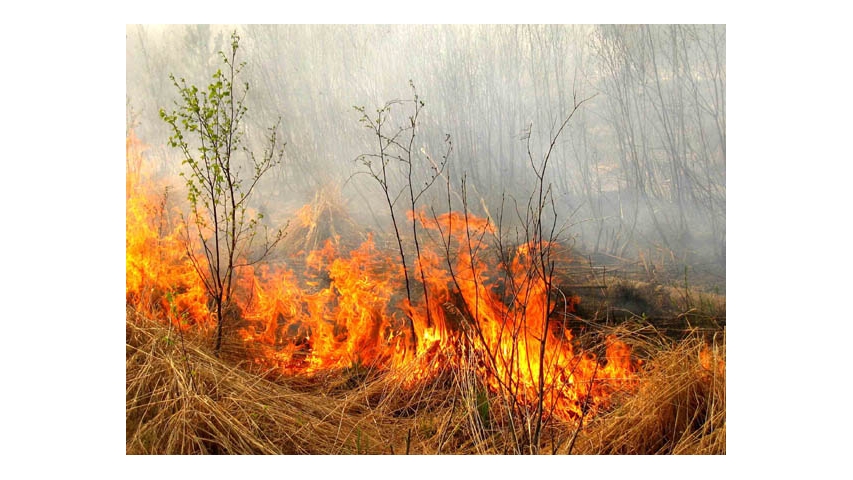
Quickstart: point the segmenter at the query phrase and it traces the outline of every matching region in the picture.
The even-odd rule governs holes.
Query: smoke
[[[387,129],[407,127],[415,92],[424,103],[414,141],[414,183],[419,186],[431,178],[430,162],[441,158],[453,142],[445,173],[421,199],[421,204],[446,211],[448,179],[454,209],[461,208],[461,184],[464,177],[469,207],[475,213],[511,223],[524,213],[536,181],[535,168],[540,168],[559,127],[579,101],[586,100],[555,142],[544,176],[554,199],[545,210],[555,215],[565,238],[584,251],[633,259],[644,252],[665,252],[680,262],[709,265],[725,274],[725,26],[451,25],[393,25],[171,26],[127,25],[127,86],[128,124],[150,148],[146,153],[161,176],[177,176],[181,161],[165,145],[169,133],[156,112],[172,106],[177,96],[168,74],[204,86],[220,63],[217,52],[226,49],[231,30],[241,35],[240,56],[246,63],[243,79],[248,83],[246,137],[249,149],[260,149],[266,129],[280,120],[280,132],[287,143],[285,167],[261,185],[260,208],[274,213],[271,218],[284,219],[323,188],[340,189],[353,216],[370,228],[386,228],[380,189],[356,158],[379,151],[378,139],[360,121],[356,105],[372,116],[389,101],[402,100],[389,113]],[[395,193],[404,185],[404,170],[394,163],[389,170]]]

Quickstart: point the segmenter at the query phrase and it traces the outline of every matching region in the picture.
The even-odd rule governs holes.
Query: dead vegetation
[[[226,317],[220,355],[215,357],[210,340],[211,332],[191,323],[183,333],[168,322],[179,318],[165,307],[136,310],[129,296],[126,320],[126,453],[131,454],[508,454],[512,453],[601,454],[725,454],[725,297],[678,285],[662,285],[611,276],[584,278],[583,274],[560,278],[559,290],[581,303],[570,302],[578,311],[556,312],[570,320],[561,324],[577,333],[576,340],[587,352],[604,352],[604,339],[610,334],[630,345],[634,355],[643,361],[636,391],[621,393],[607,409],[569,421],[546,415],[538,445],[525,444],[523,439],[534,437],[530,427],[517,419],[535,417],[536,411],[520,412],[501,393],[489,388],[477,371],[475,358],[458,358],[459,352],[438,352],[430,359],[433,376],[413,382],[407,368],[423,367],[417,364],[386,370],[359,362],[309,376],[284,374],[247,360],[259,356],[236,333],[242,325],[239,310]],[[293,258],[305,258],[305,252],[320,250],[328,241],[344,252],[365,237],[349,217],[339,192],[332,188],[320,191],[298,214],[281,246]],[[571,290],[577,285],[593,287],[585,290]]]
[[[514,277],[507,271],[494,291],[505,315],[493,317],[517,328],[508,337],[514,353],[520,352],[519,339],[575,342],[584,352],[576,357],[596,366],[591,377],[581,380],[566,368],[556,372],[572,390],[597,383],[619,383],[624,377],[596,378],[599,366],[606,367],[609,338],[628,344],[639,365],[630,389],[615,385],[613,400],[593,407],[578,397],[573,416],[559,415],[542,401],[546,395],[558,396],[557,388],[541,376],[534,396],[522,391],[519,379],[490,387],[482,371],[496,371],[498,343],[487,353],[496,357],[467,355],[462,345],[487,342],[476,328],[482,318],[466,309],[456,272],[443,282],[457,287],[439,304],[448,312],[446,328],[456,341],[421,352],[410,363],[377,365],[349,358],[361,358],[361,349],[310,375],[277,369],[252,350],[263,346],[238,336],[249,310],[236,307],[222,316],[223,341],[217,356],[203,324],[183,323],[184,331],[177,328],[187,314],[170,292],[153,308],[141,309],[129,294],[126,321],[126,453],[131,454],[500,454],[523,453],[582,454],[725,454],[725,298],[676,284],[664,285],[621,277],[564,278],[553,267],[567,252],[554,238],[543,236],[541,208],[534,212],[526,231],[536,234],[524,245],[497,245],[497,254],[482,253],[477,261],[498,254],[507,266],[537,258],[548,259]],[[353,222],[338,189],[325,188],[297,212],[280,246],[297,271],[313,256],[337,258],[365,240],[364,229]],[[354,293],[375,293],[364,288],[346,290],[342,282],[330,288],[331,277],[308,269],[312,289],[305,297],[323,291],[340,294],[321,315],[305,316],[325,328],[336,320],[329,313]],[[272,360],[282,359],[283,328],[300,309],[288,303],[293,294],[281,297],[263,330],[280,334],[266,336]],[[530,303],[510,278],[531,286],[543,281],[542,329],[528,336]],[[472,239],[468,211],[463,209],[465,233],[455,240],[464,258],[482,246]],[[260,283],[249,282],[246,308],[256,308],[263,293]],[[450,250],[450,222],[441,234],[446,262],[459,257]],[[348,264],[335,280],[344,280],[348,271],[375,274],[375,268]],[[363,306],[373,315],[401,292]],[[475,280],[475,299],[487,298]],[[538,357],[542,364],[546,358],[544,341]],[[394,255],[379,255],[379,267]],[[336,321],[341,325],[353,316],[351,312]],[[303,334],[289,338],[298,347]],[[426,305],[426,282],[422,272],[423,293]],[[398,235],[397,242],[417,241]]]
[[[233,363],[215,357],[206,342],[194,335],[187,335],[183,341],[175,330],[129,311],[127,324],[126,433],[126,449],[128,454],[291,454],[356,453],[345,450],[350,435],[360,429],[366,435],[376,435],[371,424],[360,425],[357,417],[345,414],[345,403],[332,401],[321,394],[307,394],[282,383],[274,383]]]
[[[239,360],[238,345],[225,343],[221,357],[215,357],[205,335],[182,333],[164,323],[141,316],[129,307],[126,322],[126,453],[134,454],[514,454],[514,439],[523,433],[524,425],[513,425],[500,397],[488,389],[465,362],[439,369],[433,379],[409,384],[405,370],[381,371],[359,364],[309,377],[295,376],[285,377]],[[676,342],[647,325],[617,326],[607,332],[628,342],[643,359],[636,392],[620,396],[610,409],[578,421],[548,420],[542,438],[541,453],[572,454],[725,454],[725,332],[710,338],[695,335]]]
[[[281,248],[287,257],[291,258],[304,255],[309,252],[321,249],[327,241],[332,242],[335,247],[353,248],[366,239],[362,229],[351,219],[339,185],[327,184],[315,192],[314,197],[295,212],[294,217],[287,230],[287,235],[282,242]]]
[[[709,342],[696,336],[674,343],[647,344],[644,349],[654,352],[641,375],[640,387],[634,394],[625,397],[617,408],[600,418],[594,419],[578,439],[578,448],[581,452],[600,454],[678,454],[697,455],[726,453],[726,400],[725,333],[720,340]]]

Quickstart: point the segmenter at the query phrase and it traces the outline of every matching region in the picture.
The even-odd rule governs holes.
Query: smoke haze
[[[352,215],[371,228],[386,229],[379,189],[357,158],[377,151],[377,141],[359,120],[358,106],[370,114],[392,100],[412,101],[411,80],[423,105],[414,146],[417,153],[416,184],[429,180],[429,162],[441,158],[453,143],[446,171],[457,203],[464,177],[471,211],[510,222],[527,201],[536,179],[530,158],[540,163],[558,129],[577,103],[585,100],[557,140],[546,173],[563,236],[585,253],[621,258],[659,255],[715,273],[725,286],[726,164],[726,28],[719,25],[602,26],[582,25],[383,25],[177,26],[127,25],[127,89],[128,125],[150,149],[145,153],[159,174],[169,178],[180,172],[180,158],[166,146],[169,131],[158,115],[160,108],[173,109],[177,94],[168,74],[205,86],[221,61],[216,52],[227,49],[230,33],[236,30],[241,37],[239,57],[246,62],[243,78],[250,86],[245,124],[249,148],[260,149],[266,129],[281,119],[280,133],[287,143],[284,168],[265,181],[259,206],[281,222],[319,191],[340,191]],[[447,203],[445,185],[436,185],[420,202],[441,211]],[[388,128],[404,127],[413,109],[406,103],[393,106]]]

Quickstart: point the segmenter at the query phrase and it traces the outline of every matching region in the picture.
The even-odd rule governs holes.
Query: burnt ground
[[[723,330],[726,324],[725,269],[721,265],[712,263],[697,263],[689,265],[673,261],[630,260],[601,254],[587,254],[574,250],[565,273],[559,279],[560,290],[568,296],[575,296],[580,299],[570,316],[573,329],[585,330],[594,325],[616,325],[627,322],[651,326],[664,335],[674,338],[680,338],[697,333],[714,334]]]

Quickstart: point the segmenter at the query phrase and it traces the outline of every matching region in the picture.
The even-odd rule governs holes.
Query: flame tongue
[[[575,353],[571,332],[562,325],[555,312],[571,311],[577,299],[555,301],[534,263],[537,250],[551,245],[520,244],[510,259],[501,263],[484,239],[494,232],[488,220],[452,212],[430,218],[423,212],[408,215],[441,239],[436,246],[423,245],[412,279],[413,303],[406,298],[403,272],[395,254],[377,248],[372,236],[351,252],[339,252],[336,243],[328,239],[320,249],[304,253],[305,267],[297,272],[286,266],[261,266],[240,268],[235,296],[245,325],[238,332],[256,356],[255,361],[289,372],[315,372],[364,364],[406,373],[406,380],[412,382],[431,378],[444,368],[474,368],[495,391],[514,392],[520,404],[535,405],[543,391],[543,411],[569,419],[605,406],[614,390],[631,386],[635,367],[628,345],[609,337],[603,360],[588,353]],[[180,228],[161,193],[145,186],[154,184],[142,168],[139,143],[131,135],[127,144],[127,301],[153,314],[159,313],[184,326],[212,327],[204,289],[187,257]],[[300,209],[298,220],[305,228],[317,228],[310,206]],[[417,353],[407,344],[406,317],[412,320],[417,336]]]
[[[126,215],[126,298],[139,310],[152,316],[163,315],[177,325],[187,328],[191,325],[207,328],[212,326],[204,288],[187,256],[181,237],[181,231],[175,219],[178,215],[169,208],[170,200],[167,188],[157,188],[143,160],[143,147],[132,133],[126,141],[127,167]]]

